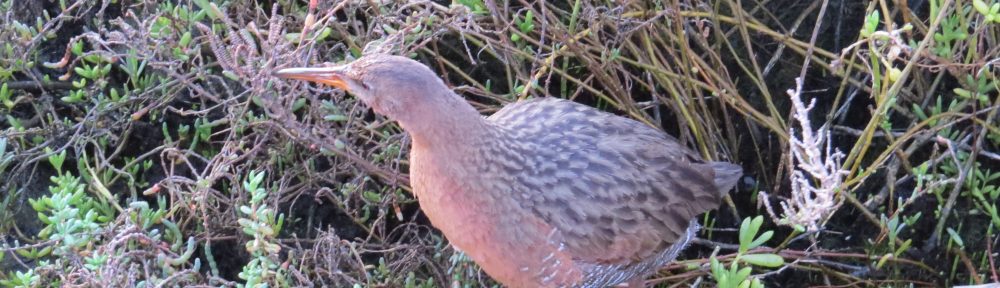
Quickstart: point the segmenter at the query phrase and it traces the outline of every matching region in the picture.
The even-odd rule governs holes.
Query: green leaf
[[[83,77],[92,79],[94,75],[93,75],[92,71],[88,69],[84,69],[83,67],[74,67],[74,72],[82,77]]]
[[[521,32],[526,34],[533,31],[534,29],[533,17],[533,13],[530,9],[526,13],[524,20],[520,23],[518,25]]]
[[[744,281],[751,274],[752,270],[752,268],[748,267],[744,267],[733,273],[732,274],[736,276],[734,278],[735,282],[739,283]],[[733,264],[732,268],[736,268],[738,266],[734,265]]]
[[[87,84],[87,80],[88,79],[84,78],[77,81],[73,81],[72,84],[74,88],[80,89],[84,88]]]
[[[192,39],[192,33],[189,31],[188,31],[183,34],[178,43],[180,47],[187,47],[191,41]]]
[[[871,13],[873,14],[868,15],[862,28],[860,32],[862,37],[866,38],[872,35],[876,30],[878,26],[879,22],[880,14],[878,10],[876,10]]]
[[[109,92],[109,95],[113,101],[117,102],[118,101],[121,99],[117,89],[112,87]]]
[[[973,0],[972,2],[973,6],[979,13],[984,15],[985,16],[989,16],[990,14],[990,8],[988,4],[982,0]]]
[[[223,75],[231,80],[236,81],[241,81],[242,79],[236,74],[231,71],[225,70],[221,73],[223,73]]]
[[[295,112],[304,107],[307,103],[307,99],[305,98],[299,98],[295,100],[292,106],[292,111]]]
[[[56,154],[48,147],[45,148],[46,153],[52,153],[48,158],[51,165],[61,174],[62,170],[61,169],[66,157],[66,150],[62,150],[60,153]]]
[[[759,278],[753,278],[751,281],[750,288],[763,288],[765,287]]]
[[[739,259],[742,261],[757,266],[773,268],[782,266],[784,264],[784,260],[781,256],[774,254],[750,254],[748,255],[744,255]]]
[[[379,202],[381,199],[381,195],[376,192],[368,190],[367,190],[362,193],[362,194],[365,199],[371,202]]]
[[[14,105],[14,103],[10,98],[12,94],[9,90],[8,87],[7,83],[3,83],[0,87],[0,99],[7,108],[8,109],[13,109]]]
[[[765,232],[761,234],[761,236],[756,239],[747,246],[748,250],[753,249],[760,246],[772,238],[774,232],[772,231],[765,231]]]
[[[338,114],[330,114],[325,116],[324,115],[324,120],[328,121],[339,122],[345,121],[349,119],[346,115]]]
[[[964,247],[964,242],[961,237],[956,231],[949,227],[948,229],[947,227],[947,231],[951,238],[958,246],[963,247]]]
[[[82,41],[75,41],[71,46],[71,50],[74,55],[79,56],[83,53],[83,45]]]
[[[316,42],[320,42],[324,40],[329,37],[332,33],[332,29],[329,27],[324,27],[319,33],[317,37],[315,39]]]
[[[763,222],[763,216],[757,216],[753,218],[745,218],[741,225],[739,232],[739,253],[744,253],[754,247],[751,247],[753,242],[754,242],[754,238]]]
[[[897,256],[902,255],[903,251],[904,252],[911,247],[912,243],[912,239],[907,239],[893,254]]]
[[[285,40],[290,42],[294,44],[298,44],[299,42],[299,38],[301,37],[301,33],[285,33],[284,38],[285,36]]]

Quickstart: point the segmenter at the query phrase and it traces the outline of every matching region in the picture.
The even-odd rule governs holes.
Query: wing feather
[[[624,263],[657,255],[681,238],[688,228],[691,219],[718,206],[724,191],[732,187],[717,187],[715,171],[719,164],[705,162],[699,156],[680,144],[671,136],[633,120],[612,115],[574,102],[553,98],[541,98],[508,105],[487,119],[515,135],[531,159],[524,159],[526,164],[515,174],[522,186],[512,190],[533,191],[521,205],[557,231],[557,237],[578,260],[594,263]],[[734,182],[729,175],[722,182]],[[731,173],[734,165],[725,166]]]

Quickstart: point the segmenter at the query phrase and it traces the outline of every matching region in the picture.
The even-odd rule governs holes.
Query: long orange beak
[[[332,86],[346,91],[350,90],[347,84],[346,68],[342,66],[337,66],[333,67],[301,68],[289,68],[278,70],[271,75],[281,78],[302,80],[319,83]]]

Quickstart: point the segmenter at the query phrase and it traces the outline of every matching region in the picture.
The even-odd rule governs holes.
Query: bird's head
[[[420,62],[404,57],[380,54],[365,56],[345,65],[321,67],[288,68],[277,71],[274,75],[281,78],[304,80],[332,86],[346,91],[364,102],[376,112],[405,124],[422,114],[446,112],[433,110],[454,99],[448,99],[451,92],[436,74]]]

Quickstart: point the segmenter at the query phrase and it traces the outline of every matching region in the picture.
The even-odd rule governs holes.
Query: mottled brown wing
[[[704,162],[695,154],[664,133],[633,120],[602,112],[586,106],[555,98],[542,98],[509,105],[487,119],[509,130],[533,157],[517,175],[521,187],[512,187],[515,193],[520,192],[529,199],[521,204],[557,230],[556,237],[577,260],[598,263],[623,263],[653,256],[677,241],[685,231],[691,218],[719,206],[722,195],[716,185],[713,164]]]

